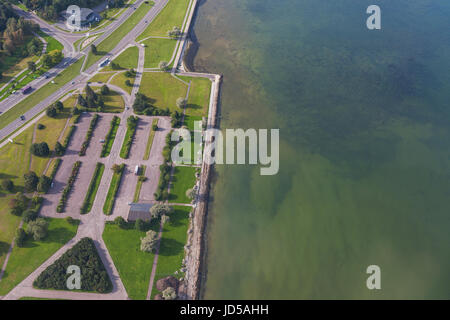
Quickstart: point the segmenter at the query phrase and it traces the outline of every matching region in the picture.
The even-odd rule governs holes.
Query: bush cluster
[[[30,151],[33,155],[41,157],[45,157],[49,156],[50,152],[50,150],[47,143],[46,142],[43,142],[39,143],[33,143],[30,148]]]
[[[154,107],[151,103],[149,98],[143,94],[137,92],[135,101],[133,104],[133,109],[136,114],[142,114],[150,116],[154,115],[157,116],[169,116],[171,111],[167,108],[164,110]]]
[[[56,211],[59,213],[63,212],[70,192],[76,179],[78,173],[81,166],[81,161],[76,161],[78,162],[75,162],[73,167],[72,170],[71,175],[66,186],[63,190],[62,195],[58,204],[57,209]]]
[[[71,274],[67,274],[67,268],[71,265],[76,265],[80,267],[81,275],[81,290],[102,293],[109,293],[112,289],[112,284],[110,279],[98,253],[93,240],[89,238],[83,238],[72,248],[66,252],[50,266],[40,274],[33,284],[36,288],[43,289],[68,290],[67,285],[67,281]]]
[[[79,152],[79,156],[84,156],[88,147],[93,134],[93,132],[97,124],[99,116],[97,115],[99,114],[94,114],[94,115],[90,123],[90,125],[84,141],[81,148]]]

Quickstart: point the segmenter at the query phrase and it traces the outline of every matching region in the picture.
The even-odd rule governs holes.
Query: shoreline
[[[190,214],[190,219],[188,233],[188,238],[185,247],[185,256],[183,261],[185,265],[186,269],[185,277],[180,286],[178,294],[180,299],[185,300],[195,300],[199,299],[202,288],[204,278],[203,274],[207,247],[206,239],[207,235],[206,231],[209,200],[209,194],[211,187],[211,182],[213,165],[208,164],[206,160],[207,155],[204,153],[199,182],[199,190],[197,196],[198,201],[194,209]],[[193,61],[199,46],[196,46],[195,35],[191,28],[195,21],[197,14],[198,5],[202,1],[194,0],[191,10],[191,18],[185,30],[186,36],[180,47],[182,51],[180,59],[182,67],[186,73],[190,73],[209,78],[212,83],[211,87],[210,100],[208,111],[207,128],[217,128],[218,122],[218,113],[220,98],[220,88],[222,80],[222,75],[196,72],[193,67]],[[204,144],[204,148],[212,142],[212,136],[206,135]]]

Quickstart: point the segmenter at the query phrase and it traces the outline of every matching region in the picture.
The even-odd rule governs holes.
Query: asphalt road
[[[16,119],[0,130],[0,140],[2,140],[19,128],[24,125],[24,122],[32,118],[41,112],[53,102],[69,91],[73,89],[74,84],[86,82],[90,78],[98,71],[98,65],[94,64],[76,77],[42,101],[37,101],[36,105],[24,114],[25,120]],[[154,5],[144,17],[139,24],[134,27],[118,44],[115,48],[105,55],[105,57],[114,57],[130,44],[134,43],[135,38],[147,27],[165,6],[169,0],[156,0]],[[134,8],[139,6],[146,0],[138,0],[119,17],[116,23],[110,25],[105,32],[93,42],[96,46],[105,39],[135,11]],[[72,57],[67,57],[57,66],[49,71],[52,78],[86,54],[90,48],[86,48]],[[28,95],[16,94],[5,100],[0,103],[0,111],[4,112],[8,110],[24,99]],[[58,29],[54,28],[35,16],[31,15],[32,20],[39,21],[46,28],[52,29],[53,35],[59,38],[67,36],[67,33]],[[37,79],[33,85],[34,91],[46,84],[52,79]],[[75,42],[74,38],[65,38],[65,46],[70,39]],[[138,62],[143,64],[143,60]],[[144,60],[144,57],[139,58]]]

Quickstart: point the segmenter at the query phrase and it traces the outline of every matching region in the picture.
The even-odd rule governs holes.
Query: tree
[[[36,65],[34,61],[29,61],[27,62],[28,68],[31,72],[35,72],[36,70]]]
[[[122,171],[123,167],[122,165],[114,164],[111,169],[113,170],[113,172],[118,174],[119,173]]]
[[[1,184],[4,191],[5,190],[9,192],[13,192],[14,188],[14,184],[12,180],[6,179],[4,181],[3,179]]]
[[[137,219],[135,222],[135,229],[139,231],[144,231],[145,229],[145,224],[143,220],[141,219]]]
[[[33,155],[41,157],[46,157],[50,154],[50,150],[47,143],[46,142],[42,142],[40,143],[33,143],[30,148],[30,151]]]
[[[141,245],[140,247],[141,251],[152,253],[156,248],[158,241],[158,235],[155,231],[151,230],[149,230],[146,234],[146,236],[142,238],[141,239]]]
[[[48,222],[41,218],[39,218],[34,221],[32,221],[28,224],[27,233],[31,236],[32,236],[35,241],[39,241],[46,237],[48,229]]]
[[[15,243],[18,247],[23,247],[25,241],[27,236],[26,233],[23,228],[19,228],[16,230]]]
[[[101,94],[103,95],[107,95],[110,93],[110,89],[109,88],[106,84],[102,86],[101,89]]]
[[[181,30],[176,26],[174,26],[173,29],[168,31],[167,33],[169,37],[173,38],[177,38],[181,36]]]
[[[58,156],[63,156],[65,152],[65,149],[63,145],[58,141],[57,141],[55,145],[55,154]]]
[[[87,107],[87,102],[85,98],[80,94],[79,93],[77,101],[78,105],[79,105],[85,108]]]
[[[112,63],[110,65],[113,70],[119,70],[121,68],[120,65],[114,62],[110,62]]]
[[[35,210],[32,209],[28,209],[24,211],[22,215],[23,219],[23,220],[25,223],[29,223],[30,221],[34,221],[37,217],[38,216],[38,212]]]
[[[131,87],[132,85],[131,81],[128,79],[125,81],[125,85]]]
[[[24,185],[25,189],[27,192],[31,192],[36,191],[36,188],[39,181],[39,179],[35,172],[31,171],[25,174],[24,175],[25,182]]]
[[[89,99],[93,99],[95,102],[97,99],[97,95],[92,89],[89,85],[87,85],[85,86],[86,98]]]
[[[165,71],[167,71],[169,69],[168,62],[164,61],[161,61],[159,64],[159,66],[160,70]]]
[[[126,223],[124,219],[122,218],[124,217],[118,216],[119,217],[115,218],[114,223],[120,227],[120,228],[124,228],[126,225]]]
[[[55,102],[54,106],[57,111],[60,112],[63,110],[64,106],[62,102],[60,101],[56,101],[58,102]]]
[[[167,287],[162,293],[163,298],[166,300],[175,300],[177,296],[175,289],[171,287]]]
[[[44,66],[49,68],[52,67],[52,57],[48,54],[44,54],[42,58],[42,62]]]
[[[56,108],[53,106],[51,106],[46,109],[46,115],[49,117],[54,118],[56,116],[57,112]]]
[[[37,187],[37,191],[40,192],[46,193],[50,188],[52,181],[50,178],[44,175],[40,177],[39,180]]]
[[[176,102],[177,107],[179,107],[181,109],[185,108],[187,104],[187,99],[181,97],[177,99]]]
[[[158,129],[158,124],[156,123],[152,125],[152,129],[153,131],[157,131]]]
[[[173,211],[173,207],[170,206],[166,204],[155,204],[155,205],[151,207],[150,212],[152,217],[155,218],[159,218],[164,215],[168,215],[169,216]]]
[[[93,43],[91,46],[91,50],[92,54],[97,55],[97,49],[95,45]]]

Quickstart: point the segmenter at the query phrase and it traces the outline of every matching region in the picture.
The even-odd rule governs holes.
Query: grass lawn
[[[172,178],[172,183],[169,196],[169,201],[177,203],[189,203],[192,201],[186,195],[186,191],[194,186],[196,180],[195,175],[196,168],[194,167],[177,166],[175,169],[174,175]]]
[[[140,251],[140,238],[145,237],[145,232],[139,231],[134,228],[134,223],[129,223],[123,230],[113,223],[106,223],[103,234],[103,238],[110,254],[118,271],[123,283],[130,298],[136,300],[144,300],[147,294],[154,257],[154,254]],[[155,221],[148,227],[155,231],[159,231],[159,224]]]
[[[125,169],[125,165],[121,165],[123,166],[122,171],[118,173],[114,173],[111,180],[110,186],[108,190],[107,196],[104,203],[103,210],[104,214],[109,215],[111,214],[114,206],[116,195],[120,185],[123,173]]]
[[[21,115],[35,106],[36,104],[55,92],[74,78],[79,74],[82,63],[82,59],[78,60],[78,61],[71,65],[54,78],[55,84],[49,83],[44,86],[40,89],[36,91],[15,106],[4,113],[0,117],[0,129],[2,129],[6,126],[12,121],[16,119]]]
[[[21,217],[18,217],[9,213],[8,201],[15,196],[2,194],[0,196],[0,267],[3,266],[4,260],[15,235],[15,232],[20,223]]]
[[[138,179],[138,180],[135,191],[134,196],[134,202],[138,202],[139,200],[140,192],[142,187],[143,181],[142,181]],[[145,176],[146,166],[147,165],[142,165],[140,170],[140,176]]]
[[[116,117],[118,118],[113,118],[112,122],[110,126],[110,129],[105,138],[104,148],[102,148],[102,150],[101,157],[105,157],[109,155],[116,136],[118,128],[120,124],[120,118]]]
[[[152,298],[158,293],[156,287],[156,281],[167,276],[172,275],[178,278],[183,277],[183,274],[179,272],[182,266],[182,261],[184,257],[184,249],[187,239],[187,232],[189,225],[189,212],[191,211],[191,207],[178,206],[174,206],[174,212],[170,217],[170,221],[164,225],[162,237],[160,245],[159,255],[154,284],[152,291]],[[178,270],[178,274],[174,273]]]
[[[113,72],[99,72],[101,73],[97,73],[96,75],[89,79],[89,82],[96,82],[107,83],[110,78],[116,73]]]
[[[159,62],[164,61],[169,62],[174,52],[177,41],[169,39],[160,39],[154,38],[152,39],[148,39],[142,42],[145,44],[145,57],[144,68],[159,68]]]
[[[38,33],[40,36],[44,38],[47,42],[47,52],[50,52],[54,50],[60,50],[62,51],[64,47],[61,43],[54,38],[44,32],[40,30]]]
[[[147,37],[152,36],[167,36],[167,32],[173,29],[174,25],[181,29],[183,21],[187,11],[190,0],[169,0],[168,4],[165,7],[162,11],[152,22],[136,40],[141,40]]]
[[[125,105],[124,101],[121,95],[117,92],[111,90],[109,94],[105,95],[102,95],[103,98],[105,103],[104,110],[101,112],[115,113],[119,113],[123,112]]]
[[[149,137],[147,143],[143,160],[148,160],[150,155],[151,149],[153,142],[154,137],[155,135],[155,131],[152,129],[153,125],[159,124],[158,123],[158,119],[153,119],[152,124],[152,126],[150,130]]]
[[[188,129],[192,132],[196,129],[194,126],[195,122],[198,121],[202,122],[202,117],[200,116],[195,116],[185,115],[184,121],[184,125],[186,125]],[[201,129],[201,126],[200,127]]]
[[[134,78],[132,76],[131,78],[127,77],[126,77],[124,72],[119,72],[110,82],[110,83],[119,87],[126,91],[129,94],[131,94],[133,87],[125,84],[126,80],[130,80],[130,81],[133,86],[134,82]]]
[[[0,179],[11,179],[16,187],[21,186],[15,190],[18,191],[23,191],[24,180],[23,175],[30,170],[29,169],[31,158],[31,154],[29,151],[32,141],[34,126],[30,126],[14,139],[14,143],[9,143],[0,149]]]
[[[144,72],[143,75],[139,91],[151,99],[151,103],[156,107],[163,109],[169,108],[171,111],[180,110],[176,105],[176,100],[181,97],[185,98],[187,91],[187,85],[176,79],[168,73],[162,72]]]
[[[89,213],[91,209],[97,193],[101,180],[105,167],[103,163],[97,163],[96,167],[94,172],[83,204],[80,210],[80,213],[83,214]]]
[[[208,78],[181,77],[180,78],[187,82],[191,81],[191,85],[186,112],[187,115],[198,116],[203,116],[207,117],[210,99],[211,87],[212,83]]]
[[[138,47],[134,46],[128,48],[123,52],[115,59],[112,61],[117,64],[122,68],[120,69],[129,69],[133,68],[136,69],[138,63],[139,51]],[[104,68],[103,67],[103,71],[115,71],[111,68],[111,64],[110,64]]]
[[[13,250],[5,272],[4,277],[0,283],[0,295],[5,295],[38,267],[55,253],[59,249],[71,239],[75,236],[78,226],[69,224],[65,219],[47,219],[49,222],[48,236],[42,241],[34,241],[31,239],[27,240],[24,247],[20,248],[16,246]]]
[[[54,150],[55,145],[58,139],[65,127],[67,120],[70,116],[70,108],[65,107],[62,112],[57,114],[56,118],[51,118],[45,115],[36,123],[35,143],[46,142],[51,150]],[[31,170],[35,172],[38,176],[42,174],[50,158],[48,157],[42,157],[32,156]],[[45,126],[45,128],[40,130],[36,128],[39,123]]]
[[[105,54],[112,50],[144,17],[146,15],[153,5],[153,2],[149,2],[148,4],[144,3],[137,8],[134,13],[111,34],[97,46],[97,55],[94,55],[90,52],[87,59],[85,67],[86,69],[102,58]]]

